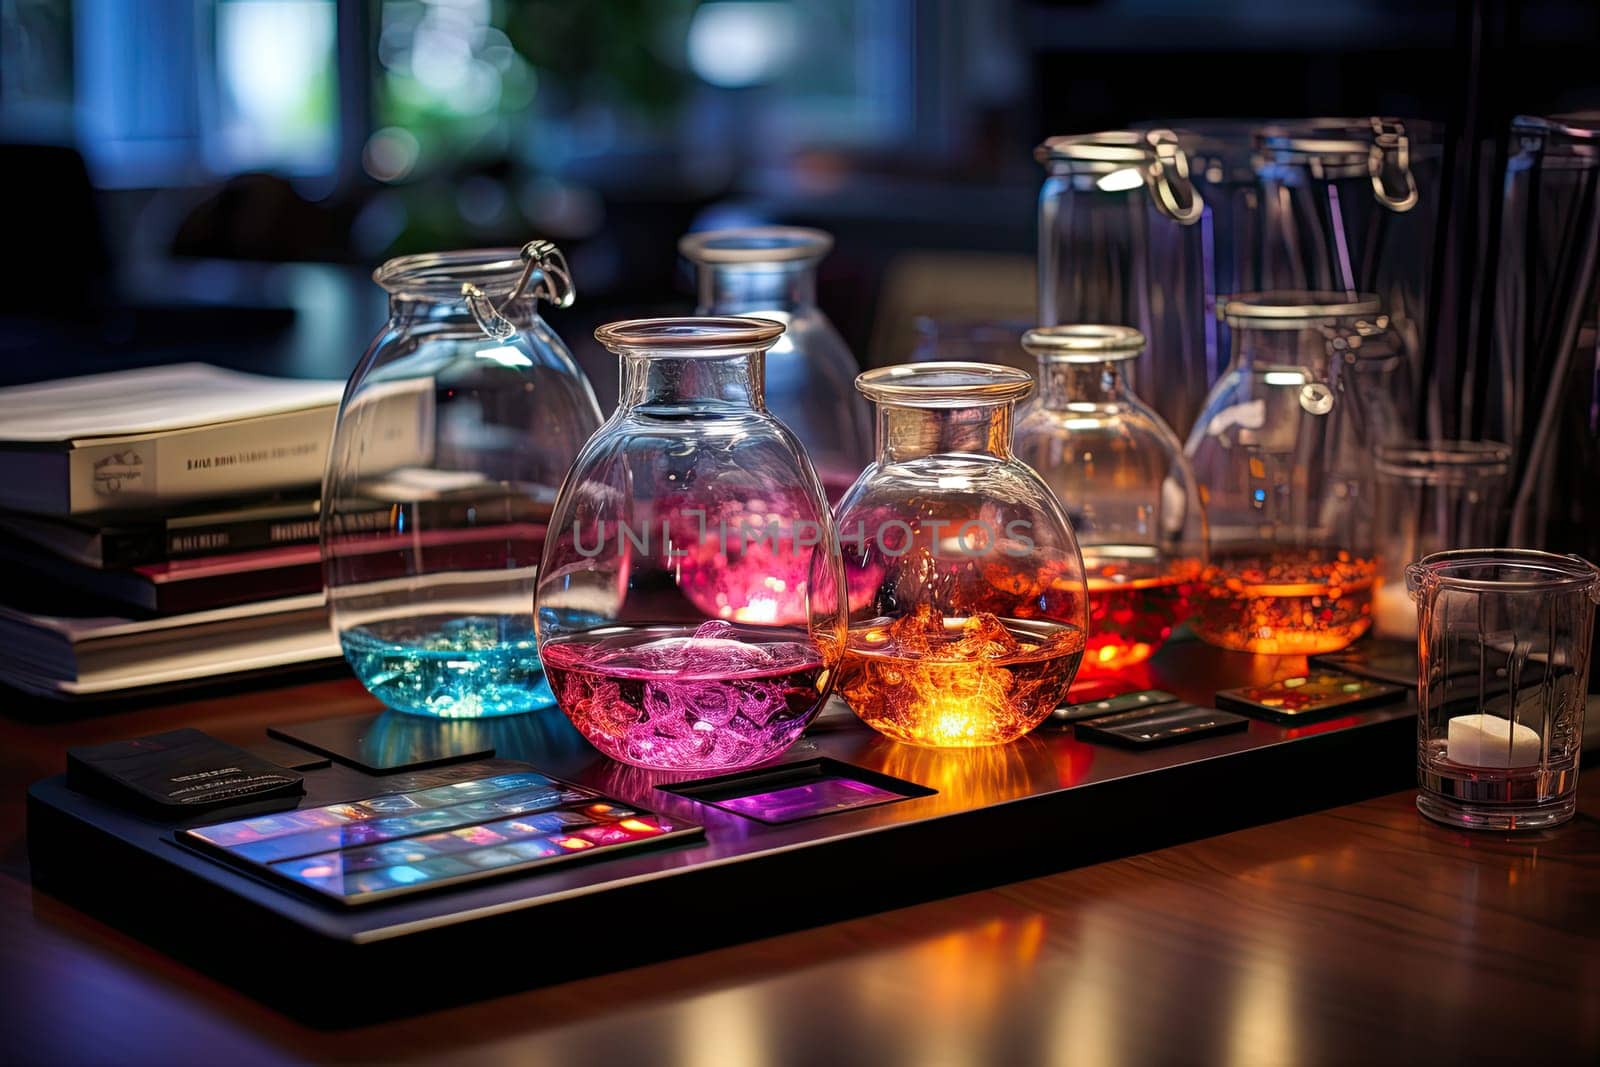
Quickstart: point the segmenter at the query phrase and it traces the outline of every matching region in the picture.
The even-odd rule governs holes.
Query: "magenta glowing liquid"
[[[540,650],[546,674],[561,709],[589,742],[610,758],[652,769],[732,770],[773,759],[796,741],[819,709],[826,689],[827,670],[819,647],[802,628],[761,628],[714,621],[698,626],[611,627],[552,638]]]

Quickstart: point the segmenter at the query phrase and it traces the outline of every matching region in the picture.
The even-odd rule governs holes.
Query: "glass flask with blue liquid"
[[[321,526],[322,554],[332,624],[357,678],[384,704],[402,712],[453,718],[516,714],[553,704],[538,656],[531,613],[538,566],[556,490],[579,449],[601,422],[595,395],[564,344],[537,313],[540,300],[565,308],[575,299],[571,277],[560,251],[548,242],[534,241],[522,249],[473,250],[408,256],[388,261],[373,276],[389,295],[390,318],[354,371],[341,404],[324,483]]]

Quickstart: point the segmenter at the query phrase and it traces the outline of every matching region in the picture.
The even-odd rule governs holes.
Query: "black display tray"
[[[1011,745],[971,750],[933,750],[890,743],[835,709],[783,758],[789,764],[828,758],[933,790],[925,795],[776,826],[656,788],[707,776],[642,771],[596,756],[557,711],[441,727],[491,742],[497,754],[707,828],[704,842],[345,910],[296,896],[176,845],[174,828],[69,790],[61,776],[38,782],[28,792],[28,837],[35,884],[312,1023],[337,1026],[433,1008],[506,990],[559,981],[1112,858],[1406,787],[1414,781],[1415,703],[1411,700],[1322,722],[1284,726],[1253,720],[1246,731],[1148,751],[1129,751],[1077,742],[1070,727],[1048,725]],[[306,774],[306,807],[384,792],[383,780],[338,763]]]

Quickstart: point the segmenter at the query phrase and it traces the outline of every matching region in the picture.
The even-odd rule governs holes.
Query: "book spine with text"
[[[111,569],[275,547],[316,543],[319,538],[319,520],[315,512],[299,516],[244,518],[153,530],[137,528],[109,529],[101,535],[101,567]],[[380,531],[387,527],[389,520],[388,508],[350,514],[346,521],[365,531]]]
[[[323,475],[337,413],[331,406],[164,433],[76,442],[70,454],[70,513],[145,508],[164,502],[211,497],[224,497],[318,485]],[[433,445],[433,396],[430,388],[406,388],[386,394],[365,417],[371,442],[383,455],[369,458],[393,467],[429,463]]]
[[[204,497],[224,497],[252,492],[314,485],[320,481],[335,418],[334,409],[322,408],[158,434],[84,442],[73,448],[70,459],[70,509],[72,513],[145,507],[158,502]]]

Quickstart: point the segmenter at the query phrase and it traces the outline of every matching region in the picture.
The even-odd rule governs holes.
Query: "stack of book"
[[[0,587],[0,682],[34,694],[66,699],[105,696],[333,659],[340,654],[326,618],[318,544],[318,493],[343,383],[275,379],[186,363],[0,390],[0,557],[11,579]],[[376,503],[371,518],[378,529],[388,518]]]

